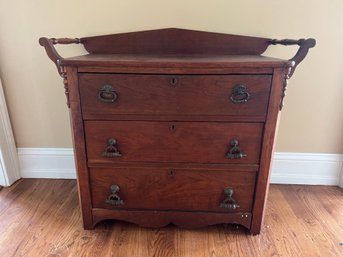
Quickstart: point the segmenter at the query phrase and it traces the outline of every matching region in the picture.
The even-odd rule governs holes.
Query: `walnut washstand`
[[[304,59],[310,48],[315,46],[315,39],[279,40],[178,29],[162,29],[148,31],[80,38],[40,38],[40,42],[64,79],[65,92],[70,112],[79,192],[84,228],[91,229],[100,221],[106,219],[122,220],[149,227],[160,227],[172,223],[182,227],[192,228],[220,223],[236,223],[248,228],[252,234],[260,233],[268,188],[272,156],[278,116],[283,104],[287,82],[300,62]],[[269,46],[278,45],[298,45],[299,49],[293,58],[285,60],[260,56]],[[54,44],[82,44],[89,54],[70,58],[62,58],[55,49]]]

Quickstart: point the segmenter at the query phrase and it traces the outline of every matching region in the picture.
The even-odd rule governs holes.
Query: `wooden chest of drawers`
[[[40,38],[40,44],[44,46],[49,57],[55,62],[59,72],[64,79],[65,89],[71,116],[81,209],[85,228],[90,229],[101,220],[108,219],[123,220],[150,227],[161,227],[170,223],[191,228],[220,223],[234,223],[243,225],[256,235],[260,232],[267,192],[277,119],[285,93],[287,81],[309,50],[315,43],[314,39],[300,40],[277,40],[176,29],[157,30],[75,39]],[[301,47],[291,61],[260,56],[270,44],[296,44]],[[55,51],[54,44],[65,44],[82,43],[90,55],[64,59]]]

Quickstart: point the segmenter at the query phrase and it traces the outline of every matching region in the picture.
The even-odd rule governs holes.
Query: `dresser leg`
[[[93,220],[91,216],[87,215],[83,215],[82,218],[83,224],[83,228],[86,230],[90,230],[94,229],[95,224],[93,224]]]
[[[83,223],[83,228],[86,230],[93,230],[94,229],[94,225],[93,224]]]
[[[250,232],[252,235],[256,235],[260,234],[261,230],[261,225],[255,225],[257,224],[253,225],[252,224],[250,231]]]

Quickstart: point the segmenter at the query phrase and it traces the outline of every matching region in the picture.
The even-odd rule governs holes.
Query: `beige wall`
[[[286,1],[276,0],[153,0],[91,0],[75,0],[71,1],[61,0],[34,0],[30,1],[18,0],[0,0],[0,72],[4,86],[18,147],[71,147],[70,127],[62,82],[53,64],[47,57],[42,47],[38,46],[38,38],[42,36],[53,37],[78,37],[158,28],[173,27],[276,38],[292,38],[313,37],[317,39],[317,47],[310,52],[308,57],[299,67],[289,84],[285,105],[280,123],[277,145],[277,151],[334,153],[343,153],[343,4],[343,0],[290,0]],[[292,57],[296,49],[292,47],[280,47],[269,50],[268,54],[288,58]],[[68,56],[82,52],[75,46],[59,48],[63,56]]]

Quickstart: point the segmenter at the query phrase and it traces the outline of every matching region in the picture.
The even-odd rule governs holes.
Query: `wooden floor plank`
[[[343,219],[337,223],[337,219],[332,216],[333,209],[339,209],[343,210],[343,201],[332,201],[336,204],[329,206],[330,199],[332,194],[332,188],[328,187],[322,187],[318,186],[316,187],[308,187],[298,188],[294,187],[290,190],[286,190],[282,188],[284,196],[286,197],[298,220],[301,226],[299,229],[306,235],[307,240],[311,242],[312,248],[316,248],[323,256],[339,256],[343,253],[334,245],[339,243],[338,240],[336,242],[332,241],[332,238],[337,238],[342,237],[343,225]],[[310,227],[311,233],[306,233]],[[340,190],[334,190],[339,194]]]
[[[75,180],[23,179],[9,188],[3,188],[0,192],[0,256],[9,257],[25,256],[32,257],[48,256],[53,257],[104,256],[123,257],[127,256],[134,257],[175,257],[206,257],[210,256],[217,257],[227,256],[242,257],[272,257],[276,256],[307,257],[334,257],[343,256],[343,221],[343,190],[337,187],[319,186],[271,185],[269,194],[264,225],[261,234],[257,236],[252,236],[242,227],[234,225],[218,225],[194,230],[180,229],[174,226],[169,226],[159,229],[142,228],[129,223],[112,221],[106,221],[99,224],[94,230],[88,231],[82,229],[76,185]]]

